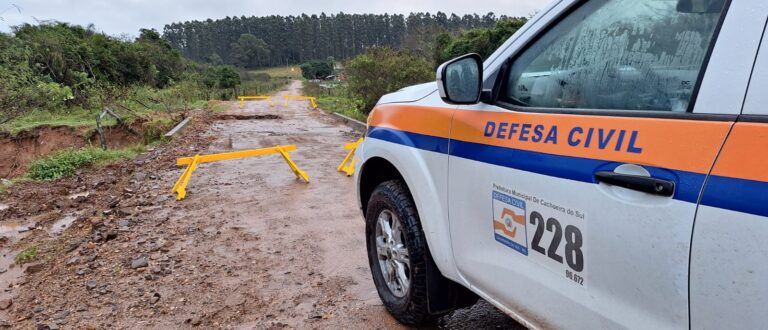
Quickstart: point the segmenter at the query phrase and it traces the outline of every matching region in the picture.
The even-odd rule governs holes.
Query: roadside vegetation
[[[372,47],[362,54],[346,62],[344,66],[349,78],[346,82],[316,80],[305,82],[305,94],[317,97],[318,106],[326,111],[335,112],[365,122],[368,114],[380,97],[389,92],[411,85],[435,80],[431,61],[413,52],[404,50],[396,50],[385,47]]]
[[[527,21],[523,18],[508,18],[499,20],[493,27],[462,30],[456,33],[441,32],[430,42],[421,44],[418,50],[410,49],[395,49],[387,47],[370,47],[361,54],[343,62],[343,71],[348,78],[344,81],[324,81],[319,79],[336,74],[332,66],[328,67],[328,61],[319,60],[309,61],[301,66],[305,78],[313,80],[305,82],[305,94],[317,97],[320,108],[332,112],[336,112],[364,122],[380,97],[408,86],[420,83],[435,81],[435,70],[439,64],[458,56],[469,53],[478,53],[485,59]]]
[[[0,34],[0,105],[0,124],[6,124],[16,118],[37,111],[65,113],[69,110],[80,108],[85,109],[101,108],[123,94],[131,93],[137,88],[163,89],[172,87],[182,76],[185,67],[180,55],[161,39],[158,33],[151,30],[142,30],[140,37],[132,41],[123,41],[97,33],[90,27],[71,26],[65,23],[48,23],[39,25],[26,24],[15,28],[13,35]]]
[[[457,34],[452,34],[444,32],[436,36],[433,42],[433,59],[435,64],[439,64],[459,56],[469,53],[477,53],[485,59],[489,56],[497,49],[511,36],[528,21],[524,18],[511,18],[509,19],[499,20],[493,27],[487,28],[478,28],[462,31]]]
[[[300,66],[302,73],[302,77],[306,79],[324,79],[334,73],[334,68],[335,62],[333,57],[330,57],[325,60],[313,60],[305,63]]]
[[[349,76],[349,88],[351,93],[363,101],[363,110],[366,114],[371,110],[382,95],[395,91],[410,85],[428,82],[435,80],[434,65],[429,59],[412,52],[381,47],[374,47],[349,61],[346,66]]]
[[[93,26],[84,27],[56,22],[35,25],[27,24],[15,27],[12,34],[0,34],[0,131],[15,133],[42,125],[95,126],[95,115],[107,106],[129,120],[139,117],[146,119],[157,114],[183,114],[189,109],[203,107],[211,99],[234,99],[244,88],[264,93],[282,87],[286,80],[275,81],[268,75],[253,77],[246,71],[233,66],[196,63],[182,58],[179,50],[175,49],[154,30],[141,29],[139,36],[132,40],[108,36],[97,32]]]
[[[28,178],[35,180],[52,180],[73,175],[78,168],[93,165],[105,165],[117,161],[131,159],[137,155],[144,151],[144,147],[140,145],[134,147],[115,150],[104,150],[100,148],[92,147],[88,147],[80,149],[67,149],[59,151],[45,158],[34,161],[28,171]]]
[[[366,114],[360,110],[364,108],[363,100],[350,93],[347,83],[334,81],[304,81],[304,94],[310,96],[316,97],[318,107],[323,110],[341,114],[350,118],[365,122],[367,118]]]

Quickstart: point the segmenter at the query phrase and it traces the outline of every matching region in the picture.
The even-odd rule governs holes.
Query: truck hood
[[[395,92],[382,96],[378,103],[378,104],[399,103],[404,103],[415,102],[437,91],[437,85],[435,81],[427,83],[406,87]]]

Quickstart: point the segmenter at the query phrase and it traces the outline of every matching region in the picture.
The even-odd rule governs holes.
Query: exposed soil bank
[[[77,128],[66,126],[53,127],[43,126],[28,131],[24,131],[14,136],[7,133],[0,133],[0,178],[12,178],[23,174],[34,160],[51,154],[59,150],[69,148],[79,148],[90,145],[99,146],[99,133],[91,128]],[[141,130],[141,124],[137,122],[132,125],[133,130],[140,133],[134,134],[121,127],[104,128],[104,132],[108,147],[115,149],[134,145],[142,141]]]

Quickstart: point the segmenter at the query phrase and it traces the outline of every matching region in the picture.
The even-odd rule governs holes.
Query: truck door
[[[748,5],[715,1],[676,1],[596,0],[564,3],[548,25],[524,35],[509,48],[498,71],[486,72],[486,77],[495,77],[496,102],[463,107],[454,115],[449,152],[449,213],[454,256],[460,276],[485,298],[535,326],[561,328],[688,328],[688,272],[690,243],[697,202],[706,177],[738,113],[759,39],[744,38],[744,18],[750,10]],[[741,40],[737,59],[718,40],[725,37]]]
[[[690,293],[691,301],[691,327],[695,329],[711,328],[754,329],[766,327],[768,316],[765,312],[768,294],[768,264],[766,260],[768,249],[765,239],[768,235],[768,140],[768,72],[768,41],[764,36],[759,50],[742,113],[732,130],[717,160],[705,187],[694,225],[691,253]],[[762,3],[752,8],[765,20],[768,16],[768,3]]]

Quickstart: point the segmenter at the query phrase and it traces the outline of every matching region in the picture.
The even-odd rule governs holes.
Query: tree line
[[[396,14],[331,14],[288,16],[242,17],[228,17],[216,20],[178,22],[166,25],[162,36],[185,57],[196,61],[217,64],[231,64],[249,68],[286,65],[303,63],[310,60],[327,58],[346,59],[360,54],[370,47],[381,46],[399,49],[404,48],[428,53],[434,36],[444,32],[451,33],[479,28],[491,28],[500,20],[507,20],[507,16],[497,17],[493,12],[482,16],[476,14],[461,16],[439,12],[435,14],[426,13]]]

